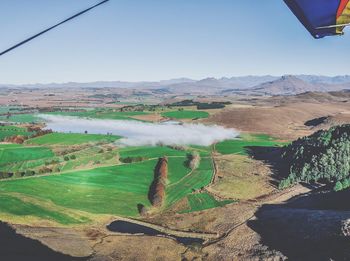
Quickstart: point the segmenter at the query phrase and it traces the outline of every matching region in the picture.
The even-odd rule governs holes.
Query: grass
[[[185,163],[186,159],[185,157],[181,157],[177,158],[169,158],[168,160],[169,164],[168,165],[168,173],[169,171],[168,178],[169,184],[171,184],[175,183],[179,181],[187,175],[191,170],[187,167]]]
[[[0,106],[0,113],[3,114],[10,112],[18,112],[20,108],[21,107],[13,106]]]
[[[0,182],[0,192],[8,194],[13,193],[22,195],[23,198],[32,197],[37,199],[51,202],[60,207],[88,212],[96,214],[112,214],[126,216],[138,216],[138,204],[142,204],[146,206],[150,206],[148,195],[149,188],[153,180],[154,174],[153,170],[158,160],[150,160],[144,162],[131,164],[100,168],[84,171],[78,171],[67,174],[52,176],[40,176],[28,179],[10,180]],[[177,181],[186,175],[190,171],[185,167],[180,166],[185,160],[181,158],[171,158],[169,162],[170,168],[169,172],[170,180],[173,182]],[[12,211],[11,206],[6,206],[12,202],[6,203],[6,197],[0,193],[0,201],[4,205],[2,211],[17,215]],[[32,214],[41,211],[36,208],[26,208],[22,210],[21,214],[34,215]]]
[[[218,143],[215,147],[217,151],[218,152],[224,155],[233,154],[244,155],[248,155],[249,153],[249,147],[271,147],[284,145],[287,143],[280,142],[276,139],[268,135],[260,134],[243,134],[239,139],[233,140],[229,140]]]
[[[41,206],[30,202],[26,202],[17,197],[11,196],[4,194],[0,194],[0,215],[2,214],[11,215],[19,217],[29,217],[27,216],[36,217],[42,219],[51,220],[64,225],[82,223],[89,220],[83,217],[79,219],[70,216],[63,213],[57,212]]]
[[[48,148],[42,147],[25,147],[23,146],[19,147],[15,147],[9,146],[8,148],[4,147],[0,149],[0,165],[3,165],[22,161],[37,160],[42,159],[49,158],[54,156],[53,152]]]
[[[186,151],[176,150],[166,146],[160,146],[154,147],[148,146],[144,146],[142,147],[130,147],[124,148],[120,150],[120,156],[121,158],[130,157],[143,157],[151,159],[152,158],[157,158],[165,156],[174,156],[185,157],[188,152]]]
[[[51,149],[43,146],[60,145],[68,146],[93,141],[114,140],[118,137],[102,135],[54,133],[28,140],[29,144],[39,144],[34,146],[7,144],[0,144],[0,170],[15,173],[27,170],[38,170],[45,166],[52,167],[50,162],[54,161],[53,166],[60,166],[62,174],[56,175],[50,174],[14,179],[4,179],[0,181],[0,220],[15,220],[21,223],[44,220],[62,224],[72,224],[92,222],[91,216],[96,219],[96,215],[113,215],[135,217],[139,216],[138,207],[139,203],[150,208],[150,202],[148,196],[149,190],[154,178],[154,170],[159,157],[169,156],[169,170],[166,194],[166,208],[170,207],[175,203],[210,183],[213,173],[212,161],[208,156],[210,152],[210,147],[191,147],[186,150],[177,150],[166,146],[150,147],[130,147],[118,149],[107,150],[107,146],[102,145],[90,146],[83,146],[80,150],[72,152],[75,156],[74,160],[65,161],[63,156],[56,156]],[[193,150],[200,151],[203,155],[200,166],[194,172],[186,166],[187,153]],[[122,157],[145,157],[144,161],[137,163],[119,165],[118,154]],[[94,167],[85,171],[80,169]]]
[[[210,186],[210,191],[215,192],[213,193],[224,198],[231,198],[241,200],[249,200],[271,193],[274,189],[270,182],[271,182],[270,169],[262,163],[247,156],[231,154],[232,155],[216,156],[216,161],[218,168],[218,173],[222,177]]]
[[[227,200],[219,201],[214,198],[211,194],[205,193],[201,193],[197,194],[191,194],[187,196],[187,198],[189,207],[190,208],[180,212],[181,213],[187,213],[205,210],[214,208],[219,207],[221,207],[234,202],[233,200]]]
[[[86,110],[88,111],[74,112],[59,112],[47,113],[53,115],[71,116],[88,118],[101,119],[126,120],[136,120],[131,117],[141,115],[146,115],[150,113],[144,112],[116,112],[108,110]]]
[[[5,138],[10,137],[17,135],[25,136],[29,136],[33,134],[33,132],[28,132],[26,128],[23,128],[15,126],[0,126],[0,140],[4,140]]]
[[[212,177],[214,173],[212,162],[210,158],[202,158],[200,165],[197,169],[190,173],[184,178],[175,183],[170,184],[166,188],[166,202],[167,206],[170,206],[193,192],[202,188],[210,184]]]
[[[0,149],[4,149],[15,148],[20,148],[25,147],[21,144],[5,143],[0,143]]]
[[[47,200],[58,206],[98,214],[113,214],[127,216],[137,216],[138,213],[137,204],[143,204],[149,207],[148,194],[148,190],[153,178],[153,169],[156,163],[156,160],[129,165],[123,165],[110,167],[98,168],[86,171],[79,171],[68,174],[64,174],[55,176],[46,176],[27,179],[13,180],[0,182],[0,190],[9,193],[19,193],[26,197],[34,197],[43,200]]]
[[[204,111],[192,111],[185,110],[181,111],[171,111],[162,113],[161,115],[164,117],[175,119],[198,119],[207,118],[209,117],[209,113]]]
[[[117,140],[121,137],[117,136],[108,135],[88,134],[65,133],[51,133],[46,135],[27,140],[25,144],[46,145],[78,145],[91,142],[103,142],[101,141],[112,142]]]
[[[12,122],[19,123],[34,123],[41,122],[43,121],[34,114],[14,114],[7,118],[7,116],[0,116],[0,121]]]
[[[154,168],[157,162],[157,159],[137,163],[98,168],[82,171],[76,171],[69,173],[59,175],[43,176],[36,176],[28,179],[4,180],[0,182],[0,217],[16,216],[35,217],[39,219],[49,220],[63,224],[72,224],[81,222],[90,222],[86,216],[85,221],[81,217],[77,218],[68,213],[80,212],[96,215],[107,214],[133,217],[138,216],[138,203],[150,208],[150,203],[148,197],[149,188],[154,178]],[[179,200],[191,193],[193,187],[200,187],[205,183],[202,183],[203,176],[206,184],[210,180],[211,176],[205,177],[205,162],[199,172],[189,174],[191,170],[184,165],[186,157],[169,158],[169,185],[174,184],[173,189],[169,190],[169,196]],[[179,193],[180,186],[189,186],[184,193]],[[198,182],[202,184],[194,184]]]

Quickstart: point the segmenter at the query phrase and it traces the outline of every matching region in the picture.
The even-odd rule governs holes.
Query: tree
[[[334,187],[334,191],[338,192],[339,191],[343,190],[343,186],[341,182],[339,180]]]
[[[349,178],[347,178],[342,181],[342,185],[343,189],[346,189],[350,187],[350,182]]]
[[[299,139],[284,148],[282,154],[282,160],[284,160],[284,164],[289,170],[289,174],[288,179],[291,184],[297,182],[307,182],[305,183],[317,182],[321,180],[330,183],[341,181],[345,182],[345,187],[349,187],[348,181],[344,181],[349,178],[350,170],[350,124],[347,124],[333,127],[328,130],[322,130],[317,132],[310,136]],[[282,182],[281,187],[285,187],[286,181]]]

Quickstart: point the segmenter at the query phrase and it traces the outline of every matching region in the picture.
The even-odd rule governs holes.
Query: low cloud
[[[159,144],[170,145],[195,145],[208,146],[216,142],[236,138],[239,133],[233,129],[228,129],[217,125],[211,126],[200,124],[188,124],[166,123],[149,123],[127,120],[110,120],[92,119],[72,117],[51,115],[40,115],[40,117],[47,121],[47,127],[58,132],[63,132],[82,133],[86,131],[91,134],[105,134],[110,133],[124,137],[118,141],[121,145],[130,146],[141,146],[148,145],[155,146]]]

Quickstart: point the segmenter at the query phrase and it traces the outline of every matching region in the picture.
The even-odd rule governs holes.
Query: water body
[[[136,234],[144,234],[150,236],[165,236],[173,238],[178,242],[186,246],[197,244],[203,245],[204,241],[204,240],[200,238],[180,237],[175,236],[167,234],[152,228],[134,223],[119,220],[113,222],[108,226],[107,227],[110,231],[115,232],[135,235]]]
[[[177,122],[155,123],[148,123],[129,120],[113,120],[91,119],[65,116],[47,115],[39,115],[47,122],[47,128],[57,132],[76,133],[83,133],[87,131],[92,134],[105,134],[109,133],[124,137],[118,142],[122,145],[129,146],[155,146],[160,144],[167,145],[190,145],[209,146],[216,142],[235,138],[240,134],[233,129],[228,129],[217,125],[209,126],[201,124],[180,124]]]

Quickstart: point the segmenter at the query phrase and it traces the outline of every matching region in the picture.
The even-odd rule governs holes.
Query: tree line
[[[349,187],[350,161],[350,124],[347,124],[333,127],[328,130],[322,130],[317,132],[310,136],[298,139],[288,146],[283,149],[282,158],[283,162],[288,169],[289,173],[288,177],[281,181],[279,187],[281,188],[285,188],[299,182],[304,182],[308,183],[317,182],[322,182],[335,184],[335,190],[340,190]]]

